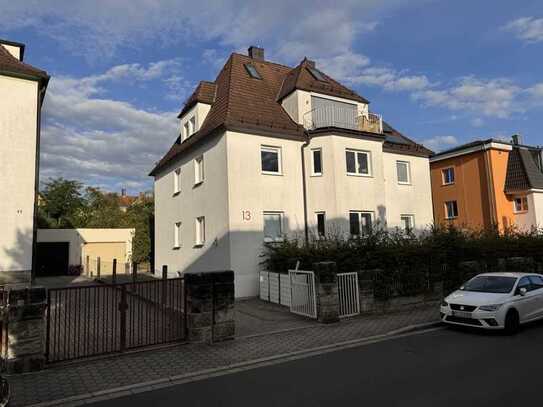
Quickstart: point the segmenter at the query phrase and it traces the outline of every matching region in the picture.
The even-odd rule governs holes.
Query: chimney
[[[307,57],[304,58],[305,62],[305,63],[308,67],[313,68],[315,69],[316,65],[315,66],[315,61],[307,59]]]
[[[259,47],[254,46],[250,46],[248,49],[248,54],[252,59],[260,61],[264,61],[264,49]]]
[[[512,137],[512,144],[517,145],[522,144],[522,139],[521,135],[515,134]]]
[[[14,42],[0,39],[0,46],[3,46],[11,55],[17,59],[22,62],[24,57],[25,44]]]

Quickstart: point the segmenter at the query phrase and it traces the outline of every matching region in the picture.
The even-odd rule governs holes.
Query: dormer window
[[[319,71],[315,68],[311,67],[307,67],[307,69],[316,80],[324,82],[328,82],[327,81],[321,72]]]
[[[186,139],[192,135],[196,130],[196,118],[197,117],[193,116],[184,124],[184,133],[185,139]]]
[[[245,68],[251,77],[255,79],[259,79],[261,80],[262,78],[254,65],[250,64],[244,64]]]

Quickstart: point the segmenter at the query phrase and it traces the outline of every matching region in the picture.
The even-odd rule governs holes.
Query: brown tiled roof
[[[216,84],[213,82],[205,81],[201,81],[198,85],[195,90],[185,103],[183,108],[178,117],[179,118],[193,107],[197,103],[201,103],[212,104],[215,100],[216,88]]]
[[[543,189],[543,171],[538,165],[538,156],[541,152],[541,149],[513,147],[513,150],[509,153],[505,186],[505,192],[508,193],[533,189]]]
[[[30,65],[20,61],[16,58],[5,48],[0,44],[0,73],[13,74],[19,76],[26,76],[35,79],[47,81],[49,77],[45,71],[36,68]]]
[[[383,151],[387,152],[427,157],[431,156],[433,152],[422,145],[417,143],[404,135],[395,129],[387,123],[383,121],[383,131],[385,138],[383,145]]]
[[[313,63],[305,58],[301,63],[287,74],[281,87],[277,100],[281,100],[297,89],[302,90],[311,91],[352,100],[367,104],[370,102],[355,92],[349,89],[319,70],[327,82],[319,81],[307,69],[313,67]]]

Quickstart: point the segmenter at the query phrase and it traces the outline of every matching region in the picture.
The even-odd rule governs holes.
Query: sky
[[[131,194],[152,189],[152,179],[147,174],[176,139],[179,132],[177,115],[186,99],[200,80],[213,80],[231,52],[246,52],[249,45],[265,47],[266,59],[294,66],[306,56],[316,61],[317,67],[371,101],[370,109],[406,135],[437,152],[471,140],[489,138],[510,139],[511,134],[521,134],[524,144],[543,145],[543,135],[539,127],[543,110],[543,2],[488,0],[395,0],[321,1],[255,0],[251,1],[115,0],[0,0],[0,38],[26,43],[25,61],[48,72],[52,76],[43,108],[40,176],[42,181],[61,176],[118,193],[124,187]]]

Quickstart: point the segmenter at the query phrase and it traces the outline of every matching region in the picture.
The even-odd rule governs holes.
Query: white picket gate
[[[315,277],[313,271],[289,270],[291,297],[290,311],[293,313],[312,318],[317,318],[317,310],[315,284]]]
[[[360,314],[359,288],[358,283],[358,274],[354,271],[349,273],[341,273],[337,275],[337,279],[339,300],[339,317],[342,318]]]

